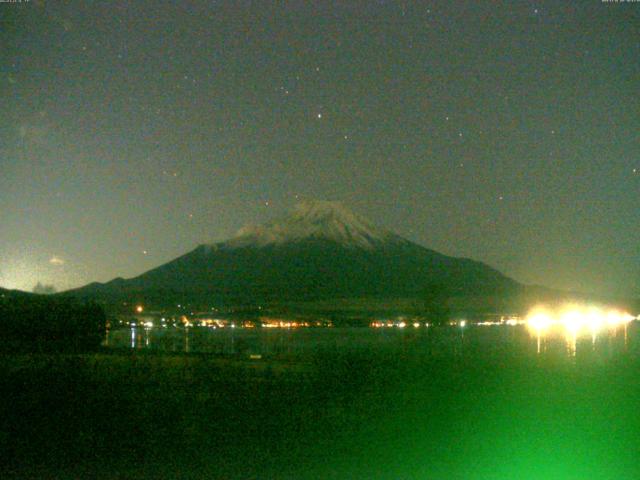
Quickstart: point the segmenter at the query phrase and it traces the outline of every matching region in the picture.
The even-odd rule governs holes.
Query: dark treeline
[[[0,297],[0,348],[4,350],[81,351],[88,351],[96,349],[104,339],[106,328],[106,318],[103,309],[95,304],[69,299],[54,298],[40,295],[15,295],[5,294]]]

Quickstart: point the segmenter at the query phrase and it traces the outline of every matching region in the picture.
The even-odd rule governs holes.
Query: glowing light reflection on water
[[[597,330],[584,328],[577,329],[533,328],[529,325],[506,325],[484,326],[470,324],[462,328],[453,326],[413,329],[331,328],[283,329],[215,329],[194,327],[188,328],[135,328],[109,331],[106,347],[164,352],[203,353],[222,355],[307,355],[319,351],[375,351],[379,349],[399,349],[403,355],[423,356],[491,354],[502,351],[509,351],[524,355],[564,355],[571,357],[589,352],[609,355],[637,348],[635,340],[638,321],[611,328]]]
[[[595,348],[598,336],[616,336],[620,330],[624,332],[624,345],[626,349],[628,342],[628,325],[636,318],[628,313],[613,309],[606,310],[592,305],[568,304],[554,309],[542,307],[536,307],[528,314],[525,322],[531,335],[537,338],[537,354],[542,353],[546,345],[547,338],[561,337],[565,339],[568,356],[575,356],[579,339],[590,336],[592,348]]]

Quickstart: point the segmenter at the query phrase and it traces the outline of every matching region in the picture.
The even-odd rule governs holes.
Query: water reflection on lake
[[[204,353],[222,355],[257,355],[266,356],[287,355],[304,356],[319,351],[375,350],[380,348],[397,349],[412,355],[460,355],[486,353],[490,354],[509,351],[531,356],[548,355],[572,357],[589,356],[607,357],[622,352],[638,351],[638,322],[632,322],[619,328],[606,330],[587,335],[569,334],[565,332],[532,330],[523,325],[479,326],[475,325],[420,328],[310,328],[288,329],[244,328],[140,328],[110,330],[104,343],[107,347],[120,349],[124,348],[149,351],[184,353]]]

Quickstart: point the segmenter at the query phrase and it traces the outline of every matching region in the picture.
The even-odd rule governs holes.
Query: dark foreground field
[[[4,355],[0,357],[0,447],[2,478],[133,478],[448,479],[640,479],[640,363],[635,354],[565,356],[550,354],[538,357],[522,355],[513,347],[482,353],[471,350],[453,355],[419,354],[410,347],[378,352],[321,352],[311,358],[283,361],[226,360],[203,356],[103,352],[84,355]]]

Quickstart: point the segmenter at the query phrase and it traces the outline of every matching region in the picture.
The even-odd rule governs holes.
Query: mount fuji
[[[95,283],[65,293],[107,301],[143,301],[167,305],[177,300],[198,305],[227,304],[254,304],[266,302],[303,301],[357,298],[417,298],[433,287],[446,291],[448,296],[500,296],[518,293],[523,286],[485,264],[470,259],[450,257],[421,246],[375,225],[336,202],[322,201],[305,201],[296,206],[289,215],[262,225],[242,228],[235,237],[221,243],[200,245],[189,253],[131,279],[118,278],[106,283]]]

